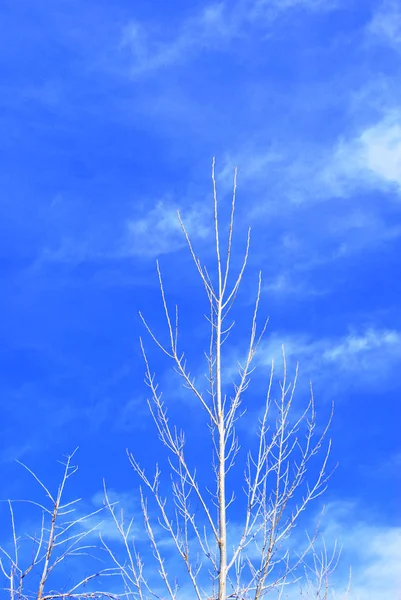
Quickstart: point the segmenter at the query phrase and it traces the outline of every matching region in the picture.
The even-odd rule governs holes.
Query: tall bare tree
[[[129,461],[141,480],[140,498],[147,536],[164,590],[154,584],[154,578],[146,575],[145,558],[130,541],[132,521],[126,525],[106,496],[106,502],[123,540],[126,553],[124,560],[103,541],[124,579],[126,592],[134,598],[179,598],[182,582],[170,573],[164,550],[168,536],[183,567],[195,597],[199,600],[211,597],[223,600],[229,598],[258,600],[275,591],[280,598],[307,564],[308,586],[313,572],[319,582],[311,597],[318,599],[329,598],[328,576],[336,559],[325,552],[319,554],[315,548],[316,535],[311,536],[302,549],[292,548],[288,540],[302,514],[312,501],[324,492],[329,475],[328,464],[331,443],[327,435],[333,412],[323,426],[317,426],[315,404],[312,388],[302,410],[293,402],[298,376],[298,366],[290,378],[284,348],[282,355],[282,378],[277,381],[273,362],[270,369],[255,441],[245,454],[241,448],[235,423],[244,415],[244,394],[248,389],[256,355],[261,345],[267,322],[258,323],[262,279],[259,273],[244,358],[238,366],[238,374],[230,389],[224,377],[223,362],[227,339],[233,326],[228,320],[244,276],[250,250],[250,229],[247,236],[242,262],[233,277],[233,237],[237,181],[235,172],[227,239],[222,240],[216,184],[214,160],[212,168],[215,274],[200,262],[180,213],[178,219],[209,304],[208,321],[210,340],[205,354],[208,389],[206,394],[190,372],[185,354],[179,346],[178,309],[170,310],[159,263],[157,271],[169,342],[163,343],[144,315],[140,314],[145,327],[152,340],[167,357],[209,421],[213,452],[210,462],[216,487],[208,489],[187,457],[185,434],[170,423],[167,405],[162,398],[142,340],[141,346],[145,364],[146,382],[150,392],[148,403],[159,437],[169,456],[171,489],[167,494],[162,470],[157,466],[154,474],[149,475],[130,451]],[[149,507],[146,489],[150,492],[158,511],[157,520]],[[230,469],[241,469],[234,484],[228,476]],[[245,498],[235,500],[243,489]],[[307,562],[308,553],[312,558],[311,564]],[[229,521],[229,513],[235,509]]]

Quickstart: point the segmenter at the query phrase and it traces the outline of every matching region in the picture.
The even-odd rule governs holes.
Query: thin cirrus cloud
[[[141,22],[132,21],[124,28],[119,49],[126,52],[131,75],[149,74],[159,69],[185,63],[200,52],[227,49],[227,45],[239,38],[247,38],[255,26],[261,26],[262,30],[269,30],[276,18],[282,13],[291,9],[318,10],[328,10],[335,7],[336,2],[324,0],[284,0],[280,1],[250,0],[239,0],[235,3],[217,2],[208,4],[196,14],[186,19],[171,37],[166,39],[165,29],[150,24],[146,27]]]
[[[180,224],[177,212],[178,208],[171,200],[166,202],[160,200],[146,213],[126,221],[126,232],[120,246],[121,255],[140,256],[144,258],[152,258],[179,250],[186,246],[186,240]],[[185,211],[182,216],[184,225],[193,238],[204,240],[210,236],[210,230],[204,205],[198,204]]]
[[[372,42],[384,44],[388,44],[397,51],[401,51],[401,12],[399,4],[396,0],[384,0],[375,13],[368,28],[368,33],[370,34]]]
[[[358,502],[346,502],[339,500],[327,505],[322,525],[322,533],[327,540],[338,540],[342,548],[340,573],[334,574],[335,587],[344,589],[349,575],[347,569],[351,568],[351,582],[349,600],[364,600],[368,598],[375,600],[388,600],[398,598],[401,582],[398,566],[399,558],[401,551],[401,527],[384,524],[380,518],[374,520],[365,514]]]
[[[266,143],[252,152],[252,144],[248,144],[223,161],[222,176],[231,179],[232,167],[237,163],[240,167],[240,182],[251,187],[247,197],[251,213],[258,214],[267,210],[291,213],[291,201],[296,203],[324,198],[329,200],[336,195],[348,196],[360,188],[375,189],[387,184],[399,185],[398,173],[400,128],[395,117],[369,126],[353,137],[342,137],[331,145],[315,144],[309,148],[305,157],[285,139],[282,144],[266,148]],[[255,26],[255,13],[261,18],[260,23],[268,24],[281,11],[334,9],[337,3],[290,1],[283,3],[239,2],[229,7],[223,3],[207,5],[195,15],[184,19],[171,39],[165,40],[162,31],[139,22],[126,25],[121,47],[129,50],[130,56],[127,63],[133,71],[151,73],[166,65],[174,69],[178,60],[187,62],[195,59],[198,51],[216,51],[215,45],[234,40],[236,35],[245,35],[247,30],[244,24]],[[93,255],[102,257],[140,255],[151,257],[182,246],[174,221],[174,201],[170,203],[162,201],[117,225],[124,228],[125,233],[115,232],[103,239],[110,247],[93,247]],[[75,252],[78,259],[91,256],[91,241],[65,238],[59,248],[43,257],[63,260]],[[268,185],[272,191],[269,198],[260,200],[260,188]],[[383,231],[382,239],[388,236],[379,217],[376,232]],[[175,111],[174,102],[166,105],[168,110]],[[252,186],[256,187],[257,201],[253,199]],[[110,248],[118,237],[120,241],[116,247]],[[342,251],[352,245],[344,243]],[[146,205],[153,204],[148,198]],[[161,99],[157,93],[157,103]],[[154,102],[152,97],[147,104]],[[95,238],[94,246],[99,245]],[[366,238],[371,235],[370,228]]]
[[[372,523],[369,519],[362,517],[358,512],[358,505],[339,500],[327,505],[325,513],[322,518],[320,532],[323,537],[327,554],[330,557],[335,549],[339,552],[340,560],[336,570],[330,576],[331,599],[336,600],[367,600],[383,600],[398,599],[401,581],[398,572],[398,560],[401,550],[401,528]],[[298,590],[296,586],[287,590],[287,596],[289,600],[297,600],[300,596],[300,588],[304,597],[309,598],[315,597],[313,585],[309,588],[300,584]],[[318,555],[323,550],[322,540],[318,537],[315,547]],[[303,540],[301,535],[298,531],[295,537],[301,545]],[[314,575],[310,571],[311,583]]]
[[[291,149],[279,149],[275,152],[248,154],[237,158],[238,162],[244,165],[244,178],[267,178],[270,173],[289,173],[291,177],[287,180],[279,178],[280,184],[287,187],[283,191],[296,202],[308,202],[324,199],[329,200],[337,196],[349,197],[360,189],[370,190],[392,188],[398,195],[401,191],[401,115],[395,111],[386,111],[383,117],[363,128],[351,137],[340,137],[331,147],[327,146],[320,149],[316,146],[310,150],[316,155],[312,164],[301,156],[291,156]],[[231,158],[229,162],[230,167],[234,162]],[[229,169],[225,165],[223,173]]]
[[[337,375],[337,386],[346,386],[350,379],[356,378],[360,386],[380,386],[394,370],[401,359],[401,335],[400,331],[374,328],[368,328],[359,332],[353,331],[346,335],[335,338],[327,338],[312,340],[305,335],[293,336],[279,335],[275,333],[262,345],[256,361],[260,366],[269,365],[273,359],[281,371],[283,345],[286,357],[293,364],[299,362],[302,373],[306,374],[318,383],[322,378],[325,382],[335,371]]]
[[[292,335],[277,332],[267,333],[253,361],[254,371],[252,378],[252,396],[258,397],[262,389],[264,393],[270,374],[270,369],[274,366],[275,381],[283,378],[283,365],[286,360],[288,381],[292,381],[295,375],[297,364],[299,368],[297,388],[301,404],[308,400],[310,381],[317,392],[318,402],[332,402],[336,397],[336,412],[342,413],[338,404],[346,400],[349,387],[357,385],[359,390],[379,391],[385,385],[390,387],[390,381],[396,382],[396,370],[401,358],[401,335],[400,331],[369,328],[359,332],[355,331],[346,335],[330,338],[321,338],[313,339],[306,334]],[[237,381],[239,364],[243,364],[245,350],[241,348],[232,348],[229,362],[224,369],[224,382],[228,386]],[[259,422],[252,402],[252,406],[241,427],[251,434],[255,434]],[[278,388],[274,387],[274,394],[278,393]],[[360,435],[359,431],[354,435]]]
[[[399,194],[401,190],[401,119],[399,114],[388,116],[366,128],[353,138],[340,141],[335,149],[331,164],[326,167],[324,178],[326,182],[331,181],[334,189],[339,182],[337,190],[341,193],[346,193],[360,186],[367,188],[379,188],[385,186],[393,186]]]

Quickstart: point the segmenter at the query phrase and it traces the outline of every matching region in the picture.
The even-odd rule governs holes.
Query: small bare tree
[[[313,544],[312,546],[309,559],[304,565],[304,573],[300,587],[300,597],[306,600],[336,600],[338,596],[330,584],[330,578],[337,568],[341,553],[337,546],[336,541],[331,551],[328,550],[325,542],[323,539],[320,550],[317,550]],[[341,597],[345,599],[348,598],[351,581],[351,569],[350,571],[348,581],[345,591]]]
[[[146,383],[150,391],[149,407],[160,439],[169,454],[171,489],[168,495],[159,466],[152,476],[148,475],[132,453],[128,453],[130,463],[141,481],[140,497],[146,532],[164,591],[154,585],[153,575],[145,576],[145,558],[131,542],[131,522],[126,525],[110,503],[106,491],[106,502],[124,542],[126,556],[124,560],[103,541],[105,547],[122,573],[126,592],[134,598],[168,598],[175,600],[180,596],[180,581],[169,573],[165,550],[165,536],[168,535],[196,598],[202,600],[208,597],[223,600],[230,598],[259,600],[274,590],[281,598],[290,584],[296,582],[309,554],[313,558],[305,573],[316,573],[319,588],[313,598],[329,598],[327,577],[336,558],[314,552],[315,534],[302,549],[290,547],[289,536],[310,503],[324,492],[329,475],[328,464],[331,442],[326,439],[333,411],[323,427],[317,427],[314,395],[311,387],[309,398],[301,411],[294,403],[299,367],[290,380],[283,348],[283,375],[277,385],[273,363],[269,374],[266,395],[262,404],[256,439],[246,454],[241,450],[235,424],[243,415],[243,396],[248,387],[267,322],[258,327],[258,315],[261,296],[261,274],[258,281],[245,356],[238,368],[238,375],[229,392],[223,371],[224,344],[233,326],[228,320],[244,276],[250,245],[249,229],[243,259],[236,276],[232,277],[234,220],[236,197],[236,171],[226,242],[221,241],[214,161],[212,171],[216,276],[212,277],[197,255],[180,214],[178,218],[209,303],[210,341],[206,355],[208,389],[206,394],[190,373],[185,355],[179,346],[178,310],[170,311],[159,265],[157,271],[168,334],[168,344],[163,343],[140,312],[144,326],[155,344],[172,362],[176,371],[209,420],[213,454],[210,463],[213,467],[215,488],[210,490],[202,483],[196,470],[187,459],[185,434],[170,424],[168,410],[150,366],[144,343],[140,341],[145,364]],[[242,461],[243,467],[235,485],[229,483],[228,472]],[[150,491],[159,513],[156,521],[148,506],[145,489]],[[243,501],[234,502],[242,487],[245,493]],[[320,462],[309,472],[311,464],[316,457]],[[194,502],[200,509],[194,511]]]
[[[0,546],[0,574],[6,584],[0,585],[0,589],[7,593],[9,600],[48,600],[117,598],[110,592],[97,590],[91,586],[97,579],[116,574],[115,569],[98,569],[93,573],[69,582],[65,569],[62,575],[60,567],[70,564],[70,568],[77,567],[73,560],[78,557],[81,564],[89,560],[92,552],[98,548],[99,544],[89,544],[86,540],[91,538],[100,523],[93,524],[93,517],[103,510],[104,506],[88,514],[76,515],[76,509],[80,499],[65,502],[63,498],[68,480],[73,476],[78,468],[71,464],[75,451],[63,463],[63,473],[56,493],[52,493],[39,477],[24,464],[20,463],[34,478],[45,493],[45,500],[43,504],[32,500],[8,501],[12,538],[9,546]],[[19,502],[28,503],[39,509],[41,514],[38,532],[33,535],[26,533],[20,534],[17,528],[14,505]]]

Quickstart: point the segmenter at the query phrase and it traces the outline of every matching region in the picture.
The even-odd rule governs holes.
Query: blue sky
[[[238,165],[237,257],[248,225],[252,225],[252,247],[246,280],[238,301],[238,325],[227,359],[238,356],[258,269],[263,269],[262,312],[271,318],[258,363],[262,371],[284,342],[291,365],[299,359],[301,380],[312,378],[322,414],[334,399],[333,455],[340,464],[327,493],[327,531],[344,544],[344,561],[354,563],[354,598],[393,600],[397,591],[396,556],[401,554],[399,409],[401,349],[400,285],[401,223],[401,11],[397,2],[358,0],[232,0],[228,2],[138,1],[4,0],[1,9],[0,95],[2,140],[0,169],[1,205],[1,400],[0,411],[2,498],[30,495],[30,483],[13,459],[22,459],[56,486],[58,457],[79,445],[77,493],[89,502],[100,492],[102,477],[120,494],[134,493],[136,483],[125,456],[127,446],[150,466],[160,451],[157,443],[144,449],[153,431],[146,409],[146,391],[138,339],[142,331],[138,310],[145,312],[156,329],[164,328],[154,261],[159,258],[170,302],[181,306],[183,334],[197,375],[202,373],[204,299],[174,214],[179,208],[204,262],[213,260],[211,241],[211,160],[214,155],[222,211],[229,201],[234,166]],[[174,415],[181,414],[185,399],[159,353],[149,350]],[[249,406],[244,436],[258,407],[257,384]],[[189,412],[186,424],[189,437],[195,434],[196,413]]]

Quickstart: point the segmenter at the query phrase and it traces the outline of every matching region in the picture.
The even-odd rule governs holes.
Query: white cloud
[[[364,163],[369,170],[386,181],[393,182],[401,187],[401,122],[391,123],[384,122],[363,132],[360,138],[361,154]]]
[[[367,522],[358,516],[359,507],[342,502],[338,502],[328,506],[322,532],[325,539],[329,542],[335,539],[342,545],[343,549],[339,572],[333,576],[333,580],[339,587],[344,588],[347,575],[347,570],[350,564],[352,569],[351,590],[348,600],[401,600],[401,581],[399,563],[401,552],[401,527],[386,525],[376,525],[371,521]]]
[[[273,358],[280,372],[282,361],[281,345],[284,345],[287,360],[290,366],[296,361],[300,364],[301,373],[313,379],[326,377],[329,372],[333,378],[333,369],[340,375],[345,378],[357,376],[360,384],[373,385],[383,380],[401,360],[401,333],[394,330],[369,328],[360,333],[354,331],[343,337],[322,339],[314,341],[302,335],[296,336],[284,336],[280,338],[278,334],[268,337],[266,342],[262,344],[259,355],[256,361],[260,366],[270,365]]]
[[[81,518],[86,514],[90,514],[92,510],[98,510],[103,507],[105,508],[95,515],[91,516],[80,521],[79,526],[83,531],[90,531],[89,537],[98,540],[100,534],[107,543],[116,542],[122,543],[122,538],[109,511],[105,506],[105,501],[104,492],[102,491],[93,495],[91,499],[91,506],[86,513],[75,514],[75,518]],[[124,523],[126,528],[133,517],[134,519],[131,529],[132,536],[139,542],[148,540],[147,535],[143,525],[143,518],[140,506],[138,491],[136,488],[132,493],[121,492],[111,489],[107,489],[107,494],[110,502],[114,507],[117,519],[124,518]]]
[[[276,14],[280,11],[297,8],[308,10],[331,10],[336,6],[337,2],[336,0],[257,0],[253,4],[253,10],[254,14],[270,14],[268,15]]]
[[[328,293],[328,289],[323,287],[319,288],[316,287],[301,281],[296,281],[295,283],[293,276],[289,273],[281,273],[264,284],[262,289],[264,293],[278,295],[294,296],[295,294],[298,298],[301,296],[321,296]]]
[[[160,201],[142,217],[128,219],[126,226],[126,234],[121,246],[121,255],[128,256],[155,257],[178,250],[187,244],[179,222],[176,211],[170,202]],[[206,239],[210,233],[204,207],[199,204],[183,211],[182,218],[185,226],[192,239]]]
[[[300,582],[287,586],[283,597],[293,600],[301,598],[330,598],[334,600],[401,600],[401,578],[399,566],[399,559],[401,555],[401,527],[386,525],[377,525],[360,517],[360,506],[349,502],[337,501],[328,505],[322,518],[319,517],[321,538],[316,539],[315,548],[317,555],[323,547],[322,543],[324,539],[329,559],[334,549],[342,549],[337,567],[329,578],[330,596],[317,595],[313,587],[302,586],[303,577],[300,571]],[[303,526],[292,531],[287,547],[297,553],[304,547],[306,540]],[[351,577],[350,594],[344,595],[349,583],[350,566],[351,568]],[[311,565],[310,557],[307,561]],[[313,575],[310,582],[313,583]]]
[[[356,187],[376,187],[392,185],[401,191],[401,114],[395,113],[384,117],[381,121],[367,128],[354,138],[340,142],[334,152],[332,161],[328,164],[323,175],[323,180],[334,185],[339,192],[346,190],[347,186]]]
[[[179,203],[167,197],[155,203],[151,200],[139,201],[136,210],[127,218],[118,222],[110,221],[109,230],[85,231],[85,236],[74,234],[69,236],[63,235],[57,246],[53,247],[44,246],[32,267],[34,273],[48,264],[53,263],[78,264],[85,261],[94,259],[106,261],[133,257],[154,258],[158,256],[176,251],[186,246],[186,241],[179,222],[177,214]],[[197,202],[189,204],[185,202],[188,207],[181,210],[181,216],[192,241],[207,239],[211,231],[209,214],[210,202]],[[152,208],[147,208],[151,204]]]
[[[224,41],[232,39],[240,33],[238,17],[235,10],[229,12],[224,2],[207,5],[196,15],[184,21],[178,31],[169,38],[165,33],[165,27],[161,28],[151,25],[147,27],[142,23],[133,21],[126,26],[122,38],[121,47],[128,52],[131,63],[130,74],[137,75],[151,72],[168,66],[187,61],[196,52],[203,49],[214,49],[221,46]]]
[[[401,10],[399,2],[394,0],[388,0],[390,1],[383,2],[378,10],[374,15],[368,27],[367,32],[370,38],[388,44],[398,51],[401,51]]]
[[[253,182],[262,180],[274,170],[281,167],[286,160],[285,154],[274,149],[267,147],[257,150],[250,143],[235,152],[228,152],[218,161],[217,168],[217,178],[224,191],[232,190],[233,174],[235,168],[239,167],[239,182],[242,187],[248,187]]]
[[[337,197],[347,198],[362,190],[391,190],[401,194],[401,110],[394,108],[386,107],[387,100],[380,97],[381,106],[374,109],[382,114],[377,120],[352,129],[330,144],[313,143],[302,146],[302,152],[297,144],[293,144],[291,140],[284,145],[274,139],[261,147],[248,143],[236,151],[227,154],[218,166],[222,164],[218,174],[223,186],[229,187],[231,183],[231,174],[234,166],[239,164],[239,183],[260,196],[261,190],[269,189],[268,198],[255,203],[250,212],[257,217],[261,214],[280,215],[293,211],[295,206],[327,201]],[[358,117],[363,113],[363,105],[369,102],[363,94],[358,103]],[[369,222],[359,214],[360,225],[367,224],[371,230],[373,214],[369,214]],[[370,100],[380,93],[375,89],[366,92]],[[375,233],[370,230],[369,234],[370,240]],[[344,217],[349,218],[348,212]],[[373,230],[378,231],[377,225]]]
[[[344,368],[348,368],[351,362],[356,356],[360,357],[361,354],[366,354],[380,350],[385,352],[388,350],[393,351],[397,351],[401,341],[401,336],[399,332],[390,330],[386,330],[378,331],[373,329],[369,329],[363,335],[351,334],[343,341],[323,352],[323,359],[332,362],[340,363]]]
[[[176,32],[166,36],[166,28],[150,24],[146,26],[138,21],[131,21],[124,29],[121,42],[121,49],[127,53],[130,60],[130,71],[133,76],[151,72],[164,67],[185,62],[196,53],[207,50],[222,50],[227,43],[239,38],[249,35],[249,28],[263,28],[270,27],[275,18],[281,13],[291,9],[320,10],[332,9],[336,4],[335,0],[238,0],[232,4],[222,1],[209,4],[183,22]]]

